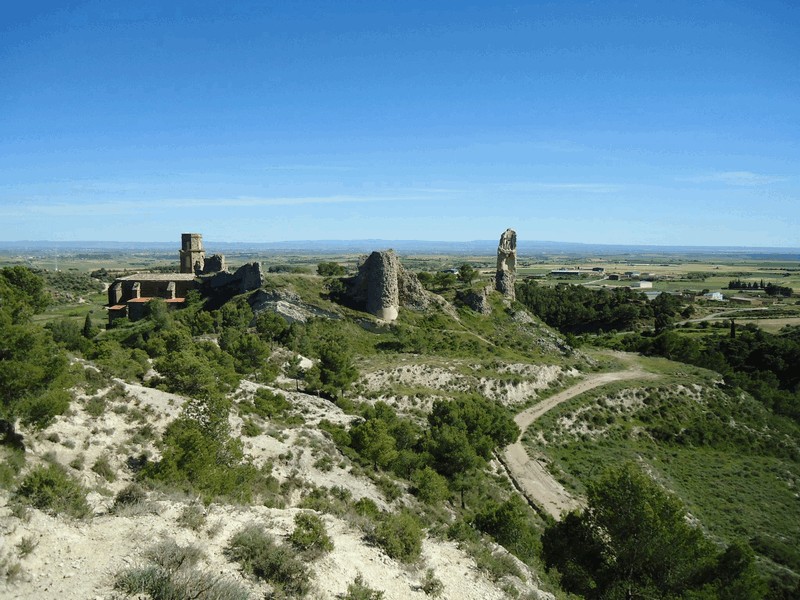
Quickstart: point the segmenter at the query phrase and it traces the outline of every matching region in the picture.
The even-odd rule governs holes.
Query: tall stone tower
[[[182,233],[182,246],[179,254],[180,258],[180,273],[194,273],[203,270],[205,259],[205,252],[202,245],[202,235],[195,233]]]
[[[495,289],[511,300],[515,300],[515,290],[514,286],[516,278],[517,239],[516,232],[511,229],[507,229],[500,237],[497,253],[497,267],[496,274]]]

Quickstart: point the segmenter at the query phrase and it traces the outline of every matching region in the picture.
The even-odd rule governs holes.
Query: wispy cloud
[[[507,191],[524,192],[541,192],[545,191],[566,192],[579,192],[595,194],[603,194],[619,192],[624,189],[624,186],[618,184],[598,182],[510,182],[498,185],[501,190]]]
[[[83,201],[79,199],[66,201],[37,199],[28,201],[18,200],[0,205],[0,217],[46,216],[55,217],[65,217],[85,215],[114,215],[137,214],[154,210],[212,208],[246,208],[357,203],[371,203],[434,200],[440,194],[440,190],[426,191],[420,190],[416,193],[410,192],[386,193],[379,195],[343,195],[292,197],[252,197],[248,196],[212,198],[174,198],[170,199]]]
[[[760,174],[749,171],[718,171],[678,180],[699,183],[719,183],[732,186],[750,187],[766,185],[787,180],[789,178],[782,176]]]

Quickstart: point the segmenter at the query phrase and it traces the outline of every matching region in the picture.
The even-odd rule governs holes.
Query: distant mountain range
[[[364,239],[366,240],[306,240],[275,242],[223,242],[203,240],[207,252],[240,253],[253,252],[276,253],[293,252],[329,254],[365,253],[374,250],[392,248],[401,254],[444,254],[493,255],[497,247],[497,240],[479,240],[460,242],[437,241]],[[746,258],[751,256],[761,259],[800,260],[800,248],[774,247],[626,245],[622,244],[591,244],[550,241],[518,241],[518,252],[522,255],[542,254],[591,255],[722,255]],[[0,241],[0,251],[32,252],[162,251],[177,251],[180,244],[179,240],[168,242],[63,241]]]

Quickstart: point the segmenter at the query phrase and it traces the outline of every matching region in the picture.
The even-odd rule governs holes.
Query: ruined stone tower
[[[181,237],[182,239],[182,247],[180,251],[180,273],[195,273],[203,270],[205,261],[205,252],[202,245],[202,235],[195,233],[183,233]]]
[[[495,289],[511,300],[515,300],[516,259],[517,254],[516,249],[516,232],[511,229],[507,229],[500,237],[497,253],[497,267],[496,274]]]

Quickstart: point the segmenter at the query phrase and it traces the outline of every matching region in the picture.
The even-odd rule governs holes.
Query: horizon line
[[[241,245],[262,246],[296,244],[300,245],[319,244],[387,243],[460,245],[477,244],[492,244],[497,243],[494,239],[448,240],[365,238],[329,239],[274,240],[270,241],[239,241],[204,239],[204,244]],[[580,242],[561,240],[546,240],[535,239],[518,241],[518,245],[544,244],[549,245],[595,246],[615,248],[624,247],[685,249],[774,250],[800,252],[800,246],[772,246],[750,245],[664,244],[625,242]],[[149,241],[121,240],[49,240],[45,239],[33,240],[25,239],[23,240],[0,240],[0,246],[26,244],[30,245],[45,244],[49,245],[106,244],[113,246],[136,245],[180,245],[177,240]]]

